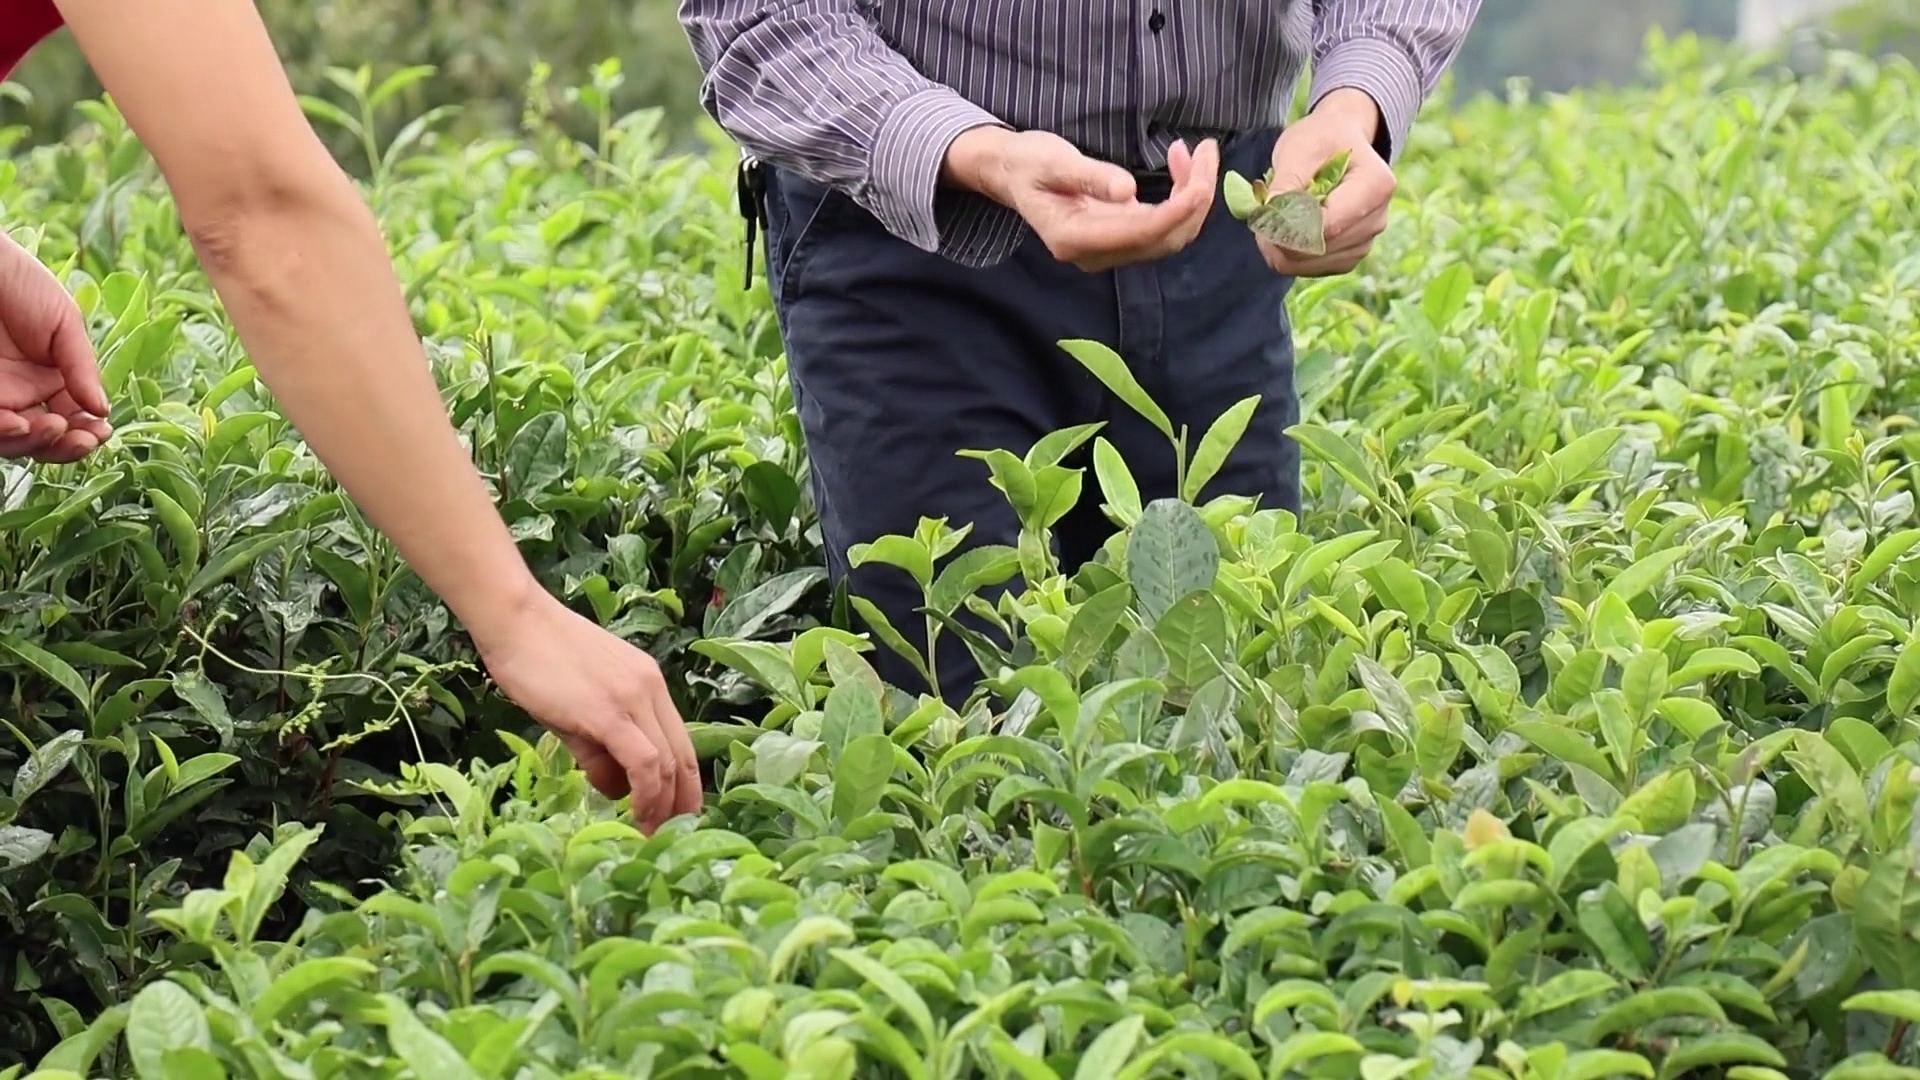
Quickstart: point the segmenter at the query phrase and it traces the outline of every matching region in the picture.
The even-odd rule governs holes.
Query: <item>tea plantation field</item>
[[[1296,288],[1309,506],[1303,518],[1231,502],[1142,502],[1111,453],[1083,473],[1061,463],[1099,432],[1065,431],[1025,458],[989,458],[1030,526],[1021,546],[953,557],[962,522],[932,523],[864,553],[919,577],[938,627],[979,589],[1025,570],[1025,589],[990,609],[1018,644],[988,660],[997,691],[961,713],[880,686],[847,602],[826,588],[766,286],[745,287],[729,155],[663,157],[644,117],[607,117],[598,145],[571,144],[539,114],[499,142],[442,145],[364,91],[364,169],[449,403],[529,555],[553,589],[657,653],[710,765],[707,811],[645,838],[479,677],[470,644],[331,484],[268,398],[210,296],[152,168],[120,123],[0,162],[0,204],[10,228],[66,274],[97,328],[119,437],[83,466],[0,473],[0,1078],[554,1080],[558,1078],[1477,1080],[1920,1079],[1920,530],[1911,471],[1920,449],[1920,72],[1848,59],[1820,79],[1728,67],[1681,41],[1658,50],[1656,89],[1431,111],[1403,161],[1396,222],[1361,274]],[[1097,486],[1126,530],[1100,562],[1067,579],[1046,556],[1041,491]],[[1181,434],[1195,488],[1232,438],[1232,418]],[[1111,375],[1118,358],[1078,343],[1081,359]]]

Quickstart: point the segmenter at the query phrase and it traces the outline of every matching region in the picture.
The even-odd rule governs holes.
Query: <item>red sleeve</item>
[[[38,44],[62,25],[62,18],[51,0],[0,0],[0,80],[4,80],[18,63]]]

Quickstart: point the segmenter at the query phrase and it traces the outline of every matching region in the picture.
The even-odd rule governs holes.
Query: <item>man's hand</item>
[[[943,171],[945,180],[985,195],[1014,210],[1035,230],[1055,258],[1089,272],[1166,257],[1182,249],[1198,235],[1211,208],[1219,174],[1219,149],[1211,139],[1202,143],[1196,153],[1177,143],[1170,154],[1169,171],[1174,182],[1169,199],[1157,205],[1138,202],[1134,178],[1124,168],[1089,158],[1065,140],[1045,131],[1014,132],[987,126],[965,132],[949,150]]]
[[[1363,91],[1339,89],[1326,96],[1315,110],[1299,122],[1286,128],[1276,143],[1272,161],[1274,177],[1271,190],[1282,191],[1306,188],[1320,168],[1342,151],[1350,153],[1345,176],[1325,200],[1326,254],[1313,256],[1287,251],[1261,238],[1258,242],[1267,263],[1277,272],[1295,277],[1325,277],[1351,272],[1370,252],[1373,242],[1384,231],[1396,180],[1390,168],[1374,147],[1380,121],[1378,106]]]
[[[487,670],[506,695],[562,741],[592,784],[609,799],[631,794],[631,814],[649,836],[671,817],[701,812],[702,783],[695,751],[654,658],[572,611],[542,591],[528,600],[525,612],[503,622],[502,628],[487,634],[475,627],[475,640]]]
[[[104,418],[110,410],[100,379],[96,358],[77,306],[55,278],[40,262],[5,235],[0,233],[0,458],[28,458],[53,465],[81,460],[111,436]]]

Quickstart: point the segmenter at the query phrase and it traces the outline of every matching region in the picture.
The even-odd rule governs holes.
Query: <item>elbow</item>
[[[222,294],[242,293],[257,299],[273,299],[299,288],[298,279],[319,238],[366,226],[372,216],[346,176],[329,160],[324,168],[298,169],[271,166],[233,169],[218,182],[180,192],[176,198],[184,231],[213,285]]]

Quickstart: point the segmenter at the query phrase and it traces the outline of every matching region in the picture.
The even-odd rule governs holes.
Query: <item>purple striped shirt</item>
[[[1423,101],[1453,58],[1479,9],[1481,0],[680,0],[679,17],[704,73],[702,104],[747,153],[845,192],[894,234],[919,247],[973,266],[995,263],[1014,250],[1026,227],[1011,211],[980,196],[938,185],[946,148],[964,130],[990,124],[1052,131],[1097,157],[1137,169],[1162,169],[1171,143],[1284,123],[1300,76],[1312,60],[1311,102],[1338,88],[1362,89],[1381,106],[1382,150],[1396,157]]]

